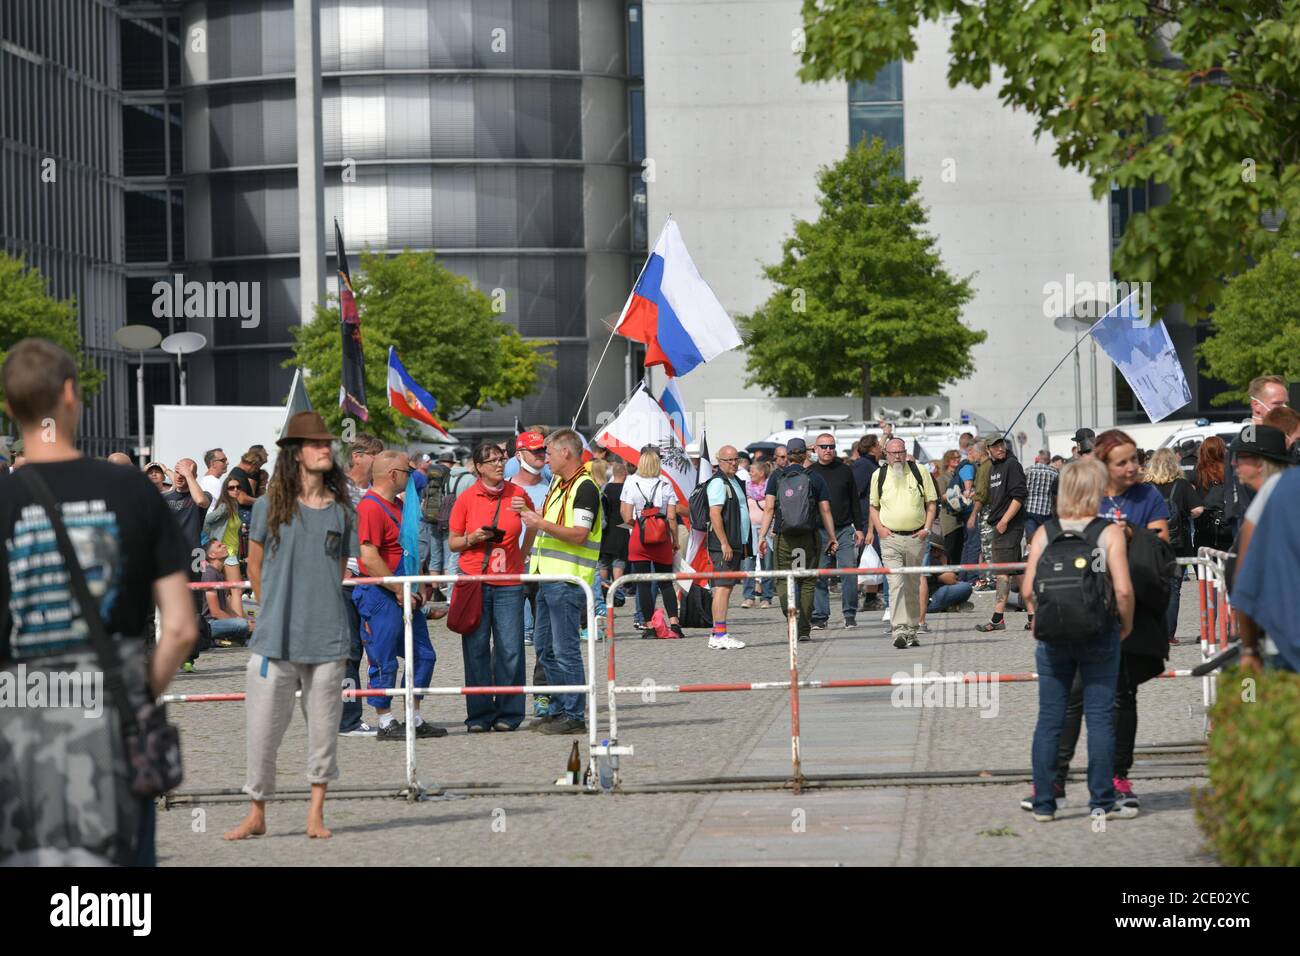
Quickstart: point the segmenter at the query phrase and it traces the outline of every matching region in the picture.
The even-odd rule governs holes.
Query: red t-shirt
[[[530,500],[523,489],[506,480],[499,495],[487,491],[480,480],[475,482],[458,495],[453,505],[449,521],[449,531],[461,536],[485,526],[491,526],[496,515],[495,525],[504,532],[504,540],[492,546],[492,552],[485,572],[483,565],[485,544],[481,544],[461,552],[458,566],[461,573],[475,575],[483,573],[494,574],[522,574],[524,570],[519,545],[523,527],[520,517],[511,507],[511,499],[519,496],[532,511]]]
[[[357,505],[358,545],[374,544],[391,573],[396,574],[400,565],[403,553],[400,539],[401,511],[402,507],[400,502],[389,503],[372,490],[368,490]],[[362,567],[362,575],[369,576],[368,572]]]

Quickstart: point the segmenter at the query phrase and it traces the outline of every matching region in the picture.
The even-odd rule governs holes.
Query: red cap
[[[516,447],[523,450],[534,451],[538,450],[544,447],[544,438],[541,433],[534,431],[527,431],[519,434],[516,439]]]

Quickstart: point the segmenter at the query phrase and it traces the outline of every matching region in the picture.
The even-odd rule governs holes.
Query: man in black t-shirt
[[[176,463],[173,473],[175,484],[172,490],[163,493],[162,498],[166,501],[182,531],[183,538],[191,552],[191,564],[196,566],[203,558],[200,542],[204,518],[212,500],[199,484],[196,472],[196,463],[190,459],[183,459]],[[192,578],[197,581],[197,570]]]
[[[195,639],[195,620],[186,580],[190,559],[177,524],[147,478],[133,469],[83,457],[73,444],[82,409],[74,360],[48,340],[28,338],[11,348],[2,367],[7,414],[21,429],[28,459],[20,473],[0,477],[0,669],[44,674],[47,686],[62,694],[68,677],[79,677],[82,703],[50,700],[47,706],[0,707],[0,865],[128,864],[154,865],[152,799],[133,800],[108,759],[116,729],[113,700],[103,699],[96,713],[83,690],[103,687],[99,661],[48,515],[27,485],[23,470],[40,479],[59,506],[62,520],[107,634],[116,638],[127,692],[141,696],[162,695]],[[145,627],[155,603],[161,611],[161,635],[146,666],[145,651],[153,642]]]

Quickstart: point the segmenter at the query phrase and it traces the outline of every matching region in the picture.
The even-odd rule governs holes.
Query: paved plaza
[[[936,786],[927,773],[969,770],[976,779],[996,781],[998,771],[1027,769],[1036,705],[1035,684],[998,684],[996,697],[973,701],[977,706],[896,706],[893,688],[803,691],[800,698],[804,774],[919,774],[911,785],[823,789],[802,792],[751,790],[697,792],[450,796],[410,803],[400,799],[338,798],[326,803],[332,841],[305,838],[305,800],[276,801],[268,809],[269,835],[232,845],[221,837],[246,811],[242,802],[180,806],[158,813],[158,848],[161,865],[401,864],[946,865],[1214,865],[1193,822],[1192,791],[1207,784],[1190,756],[1140,756],[1132,774],[1143,812],[1133,821],[1112,821],[1094,833],[1081,780],[1071,780],[1067,804],[1052,824],[1036,824],[1017,804],[1029,787],[1020,776],[1011,781]],[[619,738],[637,751],[621,767],[625,785],[790,773],[789,693],[769,691],[716,694],[619,695]],[[992,595],[975,595],[976,611],[932,615],[920,648],[895,650],[879,614],[860,613],[857,629],[843,630],[835,609],[830,627],[800,646],[801,677],[825,680],[890,676],[900,671],[1033,671],[1033,645],[1021,614],[1008,614],[1008,630],[983,636],[972,629],[991,609]],[[686,641],[647,641],[628,636],[632,607],[619,608],[619,684],[782,680],[788,677],[786,626],[780,610],[740,610],[738,593],[729,616],[732,633],[750,645],[742,651],[708,651],[706,631],[689,631]],[[564,770],[572,739],[527,733],[467,735],[463,697],[427,698],[425,716],[451,730],[446,738],[416,741],[419,777],[427,785],[479,782],[547,788]],[[182,727],[186,779],[181,792],[242,786],[245,762],[242,703],[173,705],[172,714]],[[1196,742],[1204,728],[1200,679],[1150,681],[1140,691],[1138,745]],[[404,781],[404,745],[364,737],[339,740],[340,787],[399,787]],[[171,690],[184,693],[242,690],[247,651],[227,648],[203,654],[197,673],[179,675]],[[301,715],[296,713],[278,757],[281,788],[304,788],[305,738]],[[430,627],[439,657],[435,684],[462,684],[460,640],[439,622]],[[1185,583],[1179,635],[1194,640],[1198,613],[1195,584]],[[607,736],[604,645],[599,645],[599,736]],[[1186,668],[1200,661],[1197,645],[1175,646],[1170,666]],[[1086,729],[1073,768],[1083,770]],[[1160,777],[1162,761],[1183,763]]]

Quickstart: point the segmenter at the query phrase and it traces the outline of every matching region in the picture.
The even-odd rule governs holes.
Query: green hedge
[[[1220,675],[1208,749],[1209,789],[1198,792],[1195,798],[1197,819],[1211,849],[1226,865],[1300,866],[1300,674],[1271,670],[1256,675],[1233,667]],[[1243,683],[1250,677],[1255,685]]]

